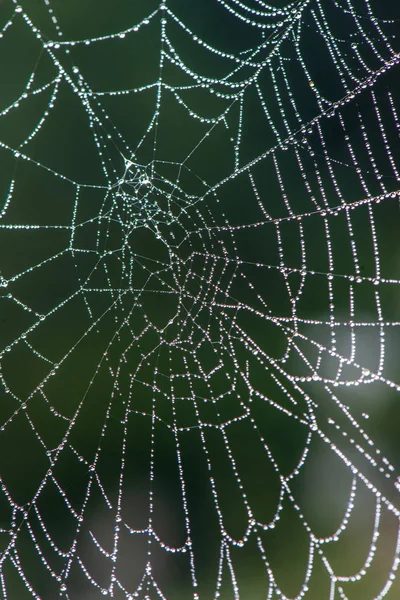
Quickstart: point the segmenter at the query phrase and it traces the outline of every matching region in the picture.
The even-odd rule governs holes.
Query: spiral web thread
[[[55,1],[0,4],[2,61],[12,57],[9,48],[22,49],[22,67],[14,67],[16,84],[1,91],[0,142],[2,166],[1,249],[1,419],[0,557],[3,598],[218,598],[395,598],[400,549],[400,485],[395,466],[383,455],[371,429],[369,410],[400,392],[395,363],[399,279],[389,232],[398,227],[400,103],[394,82],[400,76],[395,17],[385,18],[383,7],[368,0],[306,0],[276,8],[263,1],[216,0],[204,4],[205,21],[215,15],[238,28],[210,38],[208,27],[177,2],[139,2],[125,28],[81,35],[85,25]],[[323,535],[308,500],[319,487],[304,476],[310,464],[319,464],[312,480],[329,477],[327,464],[317,462],[324,448],[333,461],[332,483],[344,492],[337,502],[341,518]],[[119,72],[126,86],[101,87],[102,64],[93,78],[89,57],[113,61],[115,47],[133,48]],[[75,116],[67,110],[71,102],[81,117],[88,168],[70,150],[56,163]],[[352,522],[369,532],[352,541],[360,565],[351,572],[334,560]],[[280,536],[299,553],[299,567],[279,571],[274,550]],[[290,458],[280,452],[273,431],[283,420],[281,446],[296,445]],[[280,530],[289,512],[302,547]],[[131,135],[117,117],[129,105],[136,129]],[[241,560],[251,546],[253,554],[243,569]],[[217,548],[207,562],[207,540]],[[365,505],[361,526],[356,511]],[[248,564],[257,564],[257,578]]]

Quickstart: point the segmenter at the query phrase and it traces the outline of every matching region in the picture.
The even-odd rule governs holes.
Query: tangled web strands
[[[0,290],[0,585],[4,599],[209,599],[305,598],[322,600],[399,598],[400,510],[399,464],[395,465],[399,426],[399,177],[400,164],[399,11],[392,0],[305,0],[268,4],[265,0],[57,1],[15,3],[9,0],[0,3]]]

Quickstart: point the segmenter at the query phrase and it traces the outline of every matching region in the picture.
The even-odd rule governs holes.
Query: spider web
[[[400,15],[391,2],[370,0],[304,0],[271,4],[261,0],[65,2],[54,0],[14,3],[0,2],[0,194],[1,376],[0,431],[0,553],[2,597],[10,599],[183,598],[288,598],[339,599],[399,598],[400,524],[398,441],[399,253],[399,66],[398,29]]]

